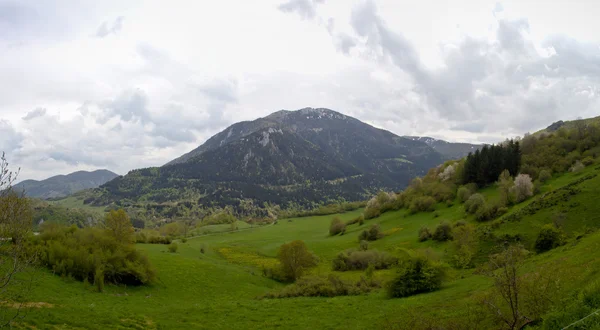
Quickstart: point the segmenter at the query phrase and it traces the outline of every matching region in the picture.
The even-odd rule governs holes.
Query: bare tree
[[[14,320],[22,315],[22,298],[31,288],[34,273],[31,267],[35,260],[35,253],[28,251],[26,241],[31,232],[32,226],[32,213],[29,201],[22,193],[14,190],[12,186],[17,177],[18,172],[9,171],[9,165],[3,152],[0,161],[0,302],[0,326],[10,325]]]

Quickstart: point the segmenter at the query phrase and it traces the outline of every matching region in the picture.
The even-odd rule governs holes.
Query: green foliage
[[[453,265],[459,268],[467,268],[473,266],[472,261],[478,246],[479,240],[478,234],[473,225],[457,222],[452,230],[452,242],[455,252],[452,256]]]
[[[296,240],[286,244],[283,244],[280,248],[277,256],[281,265],[281,270],[284,278],[290,281],[294,281],[301,277],[307,269],[317,265],[318,261],[315,255],[309,251],[304,241]]]
[[[360,235],[359,236],[359,241],[364,241],[362,240],[370,241],[374,241],[384,237],[384,235],[381,230],[381,228],[379,224],[374,224],[367,230],[362,231]]]
[[[472,214],[476,213],[479,209],[480,208],[485,205],[485,197],[478,193],[474,193],[476,194],[471,195],[468,200],[464,203],[464,205],[466,212]]]
[[[398,263],[398,258],[395,257],[386,252],[382,252],[375,250],[359,251],[350,249],[339,253],[332,261],[333,270],[338,271],[363,270],[367,269],[370,265],[377,269],[387,269]]]
[[[451,225],[447,222],[442,222],[436,227],[432,236],[432,239],[440,242],[447,241],[452,239],[452,229]]]
[[[331,274],[326,277],[322,276],[308,276],[300,278],[296,283],[287,286],[279,291],[269,293],[263,296],[263,298],[278,298],[301,297],[325,297],[346,296],[366,294],[372,290],[380,287],[379,282],[362,279],[354,283],[348,281],[344,281],[334,274]]]
[[[491,183],[495,182],[503,170],[508,170],[510,174],[515,175],[519,172],[521,165],[521,150],[519,141],[510,140],[505,143],[500,145],[484,146],[481,150],[477,150],[473,153],[468,155],[465,161],[463,179],[463,183],[476,183],[479,187],[483,187]]]
[[[548,224],[548,225],[543,226],[536,240],[535,244],[535,248],[536,252],[540,253],[548,251],[564,244],[564,233],[563,233],[552,225]]]
[[[463,203],[467,201],[472,194],[471,190],[465,186],[460,186],[457,192],[457,197],[459,202]]]
[[[151,229],[143,229],[135,232],[135,243],[160,244],[171,244],[171,238],[162,235],[159,231]]]
[[[81,281],[85,279],[99,283],[98,272],[102,271],[104,281],[117,284],[137,285],[151,283],[155,278],[155,272],[146,256],[137,251],[132,244],[117,240],[112,231],[95,228],[78,229],[74,226],[66,227],[55,224],[44,226],[41,234],[33,238],[34,245],[40,248],[42,252],[40,259],[41,263],[58,274],[64,276],[70,276]]]
[[[345,230],[346,224],[338,217],[334,217],[331,222],[329,229],[329,236],[333,236],[337,235],[341,233]]]
[[[411,203],[409,209],[411,213],[424,212],[430,212],[434,210],[434,206],[436,202],[436,201],[433,197],[427,196],[416,197]]]
[[[422,242],[426,241],[432,238],[432,235],[428,227],[421,227],[418,233],[419,241]]]
[[[415,257],[403,263],[399,267],[398,274],[388,285],[388,293],[390,297],[395,298],[405,297],[421,293],[431,292],[440,289],[443,281],[446,276],[446,271],[443,265],[435,263],[424,257]]]
[[[550,171],[546,169],[544,169],[540,171],[538,175],[538,180],[542,183],[544,183],[553,177]]]
[[[359,250],[362,251],[367,251],[369,248],[369,242],[365,240],[361,240],[359,244]]]
[[[119,242],[125,244],[129,243],[134,242],[134,229],[128,215],[123,209],[110,211],[105,217],[105,225],[107,229],[114,238]]]
[[[168,245],[168,251],[171,253],[176,253],[178,249],[178,244],[176,242],[172,242],[172,243]]]

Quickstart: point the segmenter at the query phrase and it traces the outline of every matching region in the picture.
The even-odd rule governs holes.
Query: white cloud
[[[133,168],[161,165],[190,150],[231,123],[263,116],[281,109],[297,109],[309,106],[329,107],[401,135],[427,135],[451,140],[491,142],[544,127],[555,120],[598,115],[600,108],[600,41],[594,32],[600,27],[594,15],[595,2],[586,6],[567,1],[554,1],[541,6],[535,1],[457,0],[442,3],[434,0],[411,2],[393,0],[359,1],[288,0],[195,2],[180,1],[167,5],[162,1],[112,1],[91,2],[51,1],[0,1],[0,145],[13,165],[22,167],[21,179],[42,178],[79,169],[106,167],[122,174]]]

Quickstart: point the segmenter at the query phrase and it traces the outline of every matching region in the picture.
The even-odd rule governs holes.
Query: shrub
[[[358,223],[360,223],[362,220],[364,223],[364,215],[360,215],[350,220],[346,223],[346,226],[351,225]]]
[[[424,212],[429,212],[434,210],[434,206],[436,202],[434,198],[430,196],[422,196],[415,198],[411,203],[409,209],[411,213]]]
[[[481,207],[480,206],[475,214],[475,219],[480,222],[488,221],[489,220],[494,219],[497,215],[499,210],[499,206],[493,203],[484,203]],[[503,210],[505,209],[504,207]]]
[[[359,218],[358,224],[360,225],[358,226],[362,226],[364,223],[365,219],[364,215],[361,215]]]
[[[530,176],[526,174],[519,174],[514,181],[514,185],[511,189],[511,192],[516,202],[519,203],[532,196],[533,194],[533,184]]]
[[[419,241],[421,242],[426,241],[432,238],[432,235],[428,227],[421,227],[419,230]]]
[[[479,208],[485,204],[485,200],[484,196],[478,193],[474,193],[476,194],[471,195],[468,200],[464,203],[465,209],[467,213],[474,214]]]
[[[594,159],[591,157],[587,157],[585,158],[581,161],[584,166],[588,166],[593,164],[594,163]]]
[[[334,217],[331,222],[329,230],[329,234],[332,236],[338,235],[339,234],[344,230],[346,225],[344,223],[339,217]]]
[[[384,236],[382,232],[381,233],[381,228],[379,224],[373,224],[368,230],[364,230],[359,236],[359,241],[365,240],[370,241],[374,241],[383,237]]]
[[[398,258],[392,256],[386,252],[380,252],[376,250],[361,251],[351,250],[347,250],[340,253],[332,261],[333,270],[338,271],[363,270],[367,269],[371,265],[376,269],[387,269],[398,263]]]
[[[471,194],[471,190],[464,186],[460,186],[457,192],[457,197],[459,202],[462,203],[463,203],[468,200],[472,193]]]
[[[281,246],[278,253],[278,258],[281,265],[281,271],[285,279],[293,281],[301,277],[305,270],[316,265],[318,261],[315,255],[309,251],[305,243],[300,240],[296,240]]]
[[[444,221],[437,226],[432,236],[432,239],[436,241],[441,241],[439,242],[450,240],[452,237],[452,229],[451,225],[447,222]]]
[[[538,179],[541,183],[545,183],[547,181],[552,178],[552,175],[549,170],[543,169],[545,170],[540,171],[540,172],[538,175]]]
[[[71,277],[81,281],[94,282],[97,287],[103,286],[106,282],[110,283],[132,285],[139,285],[153,282],[155,278],[155,272],[146,256],[137,251],[133,244],[118,241],[110,231],[91,227],[80,229],[74,226],[68,227],[57,225],[45,226],[41,234],[32,239],[32,244],[41,251],[40,258],[40,263],[59,275]]]
[[[445,268],[442,265],[434,263],[423,257],[417,257],[406,262],[399,267],[398,274],[388,285],[388,292],[391,298],[396,298],[405,297],[417,294],[438,290],[441,286],[446,274]]]
[[[453,239],[452,244],[456,252],[452,257],[454,265],[458,268],[468,268],[471,264],[472,258],[475,253],[478,242],[478,234],[476,231],[474,226],[465,223],[462,225],[455,225],[452,232]]]
[[[582,171],[585,167],[585,165],[581,162],[580,161],[576,161],[570,168],[569,171],[572,172],[578,172]]]
[[[296,283],[287,286],[280,290],[275,292],[268,293],[262,298],[277,298],[300,297],[330,297],[365,294],[376,288],[380,287],[378,282],[362,278],[358,281],[354,283],[343,280],[331,273],[328,277],[318,276],[309,276],[300,278]]]
[[[168,251],[171,253],[176,253],[178,249],[178,244],[174,242],[172,242],[172,243],[168,245]]]
[[[555,248],[563,244],[563,233],[558,229],[551,225],[546,225],[542,227],[542,228],[536,240],[535,244],[535,248],[536,252],[541,253]]]
[[[368,241],[364,240],[361,240],[359,245],[359,249],[362,251],[367,251],[369,246],[369,245]]]

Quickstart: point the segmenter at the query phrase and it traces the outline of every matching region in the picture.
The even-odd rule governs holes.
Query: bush
[[[316,276],[309,276],[300,278],[296,283],[289,285],[278,291],[266,294],[263,298],[277,298],[300,297],[330,297],[365,294],[376,288],[380,287],[379,283],[375,281],[362,278],[358,281],[354,283],[345,281],[331,273],[328,277]]]
[[[390,297],[395,298],[405,297],[421,293],[430,292],[438,290],[441,286],[446,274],[445,268],[441,265],[434,263],[423,257],[418,257],[408,261],[401,265],[398,271],[398,275],[388,284],[388,292]]]
[[[552,175],[549,170],[545,170],[545,169],[541,171],[540,172],[538,175],[538,179],[541,183],[545,183],[547,181],[552,178]]]
[[[447,222],[441,222],[436,228],[432,236],[432,239],[440,242],[450,240],[452,237],[452,229],[451,225]]]
[[[369,246],[369,245],[368,241],[364,240],[361,240],[359,245],[359,249],[362,251],[367,251]]]
[[[563,237],[563,233],[558,229],[551,225],[546,225],[542,227],[542,228],[536,240],[535,244],[535,248],[536,252],[541,253],[555,248],[562,245],[564,240]]]
[[[587,157],[585,158],[581,161],[584,166],[588,166],[593,164],[594,163],[594,159],[591,157]]]
[[[119,242],[110,231],[91,227],[80,229],[74,226],[68,227],[57,225],[45,226],[41,234],[32,238],[32,244],[41,250],[40,263],[59,275],[71,277],[81,281],[93,282],[100,291],[105,283],[133,285],[149,284],[155,280],[155,272],[146,256],[137,251],[132,243]]]
[[[424,212],[430,212],[434,210],[434,206],[436,202],[436,201],[433,197],[429,196],[420,196],[413,200],[410,205],[409,209],[411,213]]]
[[[485,204],[485,200],[484,196],[478,193],[474,193],[476,194],[471,195],[467,201],[464,204],[466,212],[472,214],[476,213],[479,208]]]
[[[345,224],[339,217],[334,217],[331,222],[329,230],[329,234],[332,236],[338,235],[339,234],[344,230],[346,225]]]
[[[457,197],[459,202],[462,203],[466,202],[472,194],[470,190],[470,189],[464,186],[460,186],[457,192]]]
[[[382,232],[379,224],[373,224],[368,230],[364,230],[359,236],[359,241],[365,240],[368,241],[374,241],[383,237],[384,236]]]
[[[387,269],[398,263],[398,258],[392,256],[386,252],[380,252],[376,250],[360,251],[352,250],[348,250],[338,254],[332,261],[333,270],[338,271],[363,270],[367,269],[371,265],[376,269]]]
[[[419,241],[421,242],[426,241],[432,238],[432,235],[428,227],[421,227],[419,230]]]
[[[171,253],[176,253],[178,249],[178,244],[174,242],[172,242],[172,243],[168,245],[168,251]]]
[[[494,219],[498,214],[500,210],[499,206],[495,204],[489,203],[484,203],[477,211],[475,214],[475,219],[480,222],[488,221],[489,220]],[[507,210],[506,208],[502,208],[502,211]]]
[[[364,215],[360,215],[350,220],[346,223],[346,226],[355,224],[359,223],[364,222]]]

